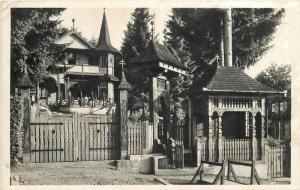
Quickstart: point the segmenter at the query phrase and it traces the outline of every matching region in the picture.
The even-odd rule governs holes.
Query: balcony
[[[99,68],[98,66],[82,65],[73,65],[71,66],[67,66],[68,68],[67,73],[92,73],[99,74],[100,72],[99,73]]]

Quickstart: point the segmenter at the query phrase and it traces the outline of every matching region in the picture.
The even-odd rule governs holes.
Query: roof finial
[[[73,17],[72,22],[72,30],[76,29],[75,28],[75,19]]]
[[[122,66],[122,72],[124,69],[124,65],[126,64],[124,60],[122,59],[119,64]]]
[[[103,8],[104,12],[105,15],[105,12],[106,8]]]

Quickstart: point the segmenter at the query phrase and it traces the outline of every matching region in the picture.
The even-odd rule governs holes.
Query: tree
[[[224,9],[172,9],[172,14],[167,23],[167,35],[172,39],[184,39],[192,58],[197,66],[201,64],[206,64],[220,52],[221,22],[224,18]],[[276,30],[276,26],[280,25],[280,21],[284,14],[284,9],[276,9],[265,8],[261,9],[232,9],[233,29],[233,65],[240,67],[248,67],[255,64],[261,57],[264,54],[271,48],[270,43]]]
[[[122,55],[123,59],[127,62],[132,58],[143,52],[146,48],[150,39],[150,32],[148,26],[152,18],[147,8],[136,8],[131,15],[131,20],[127,25],[127,29],[128,30],[124,31],[125,36],[122,43],[121,50]],[[129,94],[129,101],[132,108],[130,109],[137,109],[142,107],[145,101],[146,102],[150,99],[146,88],[149,86],[141,83],[137,79],[134,75],[128,71],[126,74],[128,81],[133,84],[133,88]],[[117,76],[121,76],[121,71],[120,65],[116,65],[116,72]]]
[[[130,21],[127,25],[127,29],[128,30],[124,31],[125,36],[122,43],[121,49],[122,55],[125,61],[129,61],[129,59],[136,56],[136,52],[139,53],[143,52],[145,50],[150,39],[150,33],[149,28],[148,26],[151,20],[151,15],[149,14],[149,10],[146,8],[136,8],[132,14],[131,13],[132,19],[131,17],[132,21]]]
[[[271,66],[266,69],[266,70],[261,72],[257,75],[256,80],[257,80],[263,84],[265,84],[265,85],[281,91],[289,89],[291,84],[291,69],[290,65],[283,65],[277,66],[279,65],[272,64]]]
[[[192,8],[179,9],[173,8],[170,17],[166,24],[165,37],[165,43],[175,49],[182,62],[186,62],[191,71],[191,80],[190,84],[195,86],[204,85],[211,77],[218,63],[217,55],[222,58],[220,45],[223,37],[224,27],[222,24],[224,21],[225,9],[190,9]],[[253,65],[271,48],[270,43],[276,30],[284,13],[284,9],[231,9],[233,23],[232,32],[232,37],[233,65],[239,67],[248,67]],[[178,95],[178,91],[184,91],[189,88],[183,85],[177,89],[171,87],[171,92],[174,96]],[[177,81],[178,84],[184,84],[181,82]]]
[[[64,55],[61,50],[53,47],[53,41],[66,32],[64,28],[59,28],[60,20],[56,17],[61,14],[64,9],[58,8],[24,8],[12,9],[11,16],[11,24],[12,28],[11,33],[11,81],[11,85],[15,84],[16,79],[20,76],[22,67],[23,69],[23,64],[27,65],[29,76],[32,82],[35,84],[42,82],[42,80],[48,76],[49,66],[53,65],[64,57]]]

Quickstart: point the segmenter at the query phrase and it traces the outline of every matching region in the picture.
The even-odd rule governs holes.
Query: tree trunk
[[[232,21],[231,10],[230,8],[225,10],[224,25],[224,40],[225,58],[225,64],[223,65],[227,66],[232,67]]]

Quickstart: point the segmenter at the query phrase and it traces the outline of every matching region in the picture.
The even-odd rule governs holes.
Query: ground
[[[172,184],[189,184],[193,176],[192,174],[186,175],[182,175],[183,172],[179,170],[172,172],[172,175],[164,175],[158,176],[147,174],[140,174],[129,171],[121,171],[117,170],[112,161],[92,161],[88,162],[71,162],[49,163],[34,163],[20,164],[11,169],[11,184],[14,185],[20,184],[21,185],[161,185],[163,184],[156,179],[160,178]],[[215,176],[205,175],[204,178],[207,181],[213,181]],[[262,184],[271,184],[267,180],[262,180]],[[225,184],[233,184],[230,182],[225,180]],[[242,179],[244,182],[249,181],[249,179]],[[288,184],[285,182],[281,182],[281,184]]]
[[[118,185],[123,184],[160,184],[155,181],[153,175],[143,175],[131,172],[120,171],[116,170],[116,166],[112,166],[111,162],[102,161],[100,162],[74,162],[52,163],[40,163],[20,164],[15,168],[11,169],[11,178],[12,184],[17,184],[19,180],[19,184],[42,185],[109,185],[114,184]]]

